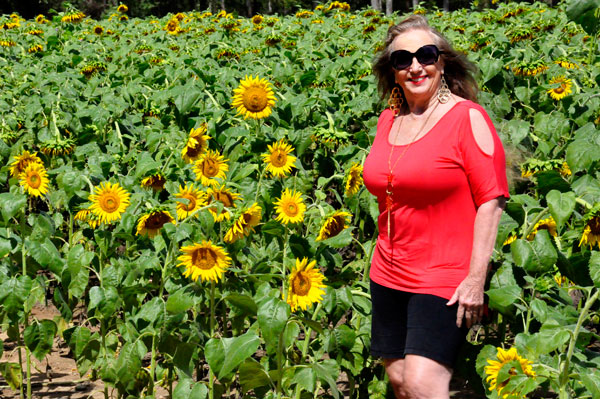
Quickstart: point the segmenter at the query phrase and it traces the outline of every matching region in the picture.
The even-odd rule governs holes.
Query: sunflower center
[[[225,207],[231,207],[233,204],[233,200],[229,194],[225,193],[218,193],[217,198],[218,201],[222,202]]]
[[[162,228],[164,224],[168,223],[171,219],[167,215],[161,212],[159,213],[155,213],[150,216],[146,221],[145,225],[147,229],[158,229]]]
[[[119,209],[120,201],[119,197],[117,195],[110,193],[109,193],[102,196],[99,201],[100,206],[104,212],[108,213],[112,213],[118,210]]]
[[[186,149],[186,153],[188,157],[192,158],[192,159],[197,157],[201,150],[201,146],[197,145],[196,146],[196,147],[187,146]]]
[[[596,236],[600,236],[600,217],[595,216],[588,224],[590,227],[590,233],[596,235]]]
[[[343,217],[337,216],[333,218],[333,219],[328,227],[329,235],[329,237],[333,237],[339,234],[344,228],[344,222]]]
[[[185,210],[189,212],[195,209],[196,207],[196,199],[194,196],[190,195],[183,195],[185,196],[181,197],[189,200],[189,202],[187,205],[183,203],[180,204],[186,209]]]
[[[556,94],[560,94],[564,92],[566,88],[566,85],[563,83],[561,83],[560,87],[554,89],[554,91]]]
[[[29,176],[28,181],[28,185],[32,188],[37,189],[41,185],[41,181],[40,176],[36,174],[33,174]]]
[[[267,94],[265,90],[261,87],[254,86],[247,89],[246,90],[243,95],[243,103],[246,109],[252,112],[260,112],[264,110],[267,106],[268,102]]]
[[[212,159],[205,159],[203,162],[202,169],[203,175],[210,178],[216,177],[219,171],[218,165],[216,161]]]
[[[192,264],[197,267],[203,270],[209,270],[216,266],[217,262],[217,256],[215,252],[209,248],[199,248],[192,253]]]
[[[275,150],[270,156],[271,164],[276,167],[282,167],[286,165],[287,161],[287,154],[283,151],[279,150]]]
[[[288,202],[284,208],[286,215],[291,217],[297,215],[299,210],[297,204],[294,202]]]
[[[298,272],[294,278],[292,284],[292,290],[295,295],[302,296],[306,296],[310,290],[311,286],[311,282],[309,277],[302,272]]]

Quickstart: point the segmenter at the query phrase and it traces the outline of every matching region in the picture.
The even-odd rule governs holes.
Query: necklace
[[[396,167],[400,159],[402,159],[412,144],[421,133],[422,133],[430,118],[436,109],[439,102],[437,102],[421,127],[406,146],[403,151],[398,157],[392,167],[391,161],[395,146],[393,143],[388,158],[388,166],[389,172],[387,177],[386,198],[387,224],[387,230],[388,238],[391,238],[391,213],[393,201],[393,177],[394,179],[393,171]],[[405,116],[403,116],[396,131],[395,140],[397,138]]]

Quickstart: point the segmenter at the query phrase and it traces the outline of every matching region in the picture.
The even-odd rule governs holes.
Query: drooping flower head
[[[224,241],[228,243],[232,243],[244,237],[249,235],[260,222],[262,212],[262,208],[255,203],[250,207],[243,211],[224,236]]]
[[[130,194],[117,183],[113,184],[109,182],[102,182],[99,186],[95,187],[95,194],[90,195],[89,199],[93,204],[89,207],[98,218],[101,223],[106,223],[108,224],[114,221],[119,220],[129,204]]]
[[[557,237],[557,226],[555,221],[552,216],[548,217],[537,222],[531,232],[527,237],[528,240],[533,240],[535,236],[539,230],[547,230],[551,236]]]
[[[295,149],[291,145],[287,143],[283,139],[268,147],[269,153],[262,155],[264,163],[267,163],[266,169],[273,177],[284,177],[291,172],[291,168],[295,168],[296,157],[292,155],[288,155]]]
[[[349,226],[352,216],[350,213],[343,211],[335,211],[332,215],[325,219],[320,229],[319,234],[316,240],[319,241],[328,239],[336,236]]]
[[[568,79],[563,75],[555,77],[548,82],[552,85],[559,85],[547,90],[547,93],[555,100],[560,100],[562,99],[572,92],[572,80]]]
[[[197,281],[199,277],[203,281],[217,281],[223,276],[224,272],[230,265],[231,260],[226,251],[222,247],[215,245],[210,241],[204,241],[199,244],[197,243],[187,246],[181,248],[182,255],[178,257],[179,262],[178,266],[183,266],[186,268],[184,272],[184,277],[191,277],[192,281]]]
[[[192,163],[199,159],[199,158],[204,152],[208,147],[208,142],[211,138],[209,135],[205,134],[207,131],[207,124],[203,123],[200,127],[191,129],[188,138],[187,142],[182,151],[182,156],[187,163]]]
[[[588,245],[591,250],[596,244],[600,248],[600,205],[595,205],[585,218],[585,225],[583,233],[580,241],[578,246],[584,245]]]
[[[260,119],[268,117],[271,113],[276,100],[270,83],[265,78],[259,79],[258,77],[254,78],[250,75],[241,80],[239,87],[234,90],[233,102],[232,105],[237,108],[239,114],[243,115],[245,120],[246,118]]]
[[[140,218],[138,222],[136,231],[136,235],[147,235],[152,238],[159,234],[161,229],[165,224],[170,223],[175,223],[173,218],[168,211],[160,209],[156,209],[149,212],[144,215]]]
[[[309,264],[307,257],[301,260],[296,258],[296,265],[289,277],[289,285],[287,297],[287,302],[291,307],[292,311],[299,309],[305,310],[314,303],[321,302],[325,293],[324,289],[325,285],[323,284],[324,276],[317,267],[315,269],[316,261],[312,260]]]
[[[225,179],[226,173],[229,169],[227,162],[228,160],[221,155],[216,151],[208,150],[204,153],[203,153],[195,163],[194,168],[194,172],[196,175],[196,180],[200,181],[203,186],[217,186]]]
[[[276,220],[285,224],[302,222],[304,218],[304,213],[306,210],[306,206],[301,196],[300,192],[286,188],[279,199],[274,202],[275,208],[277,215]]]
[[[74,217],[74,220],[78,220],[82,222],[88,223],[88,224],[92,229],[96,229],[101,223],[95,214],[88,208],[84,208],[84,209],[79,210]]]
[[[362,165],[358,164],[359,163],[354,163],[351,167],[346,176],[345,193],[346,196],[350,196],[355,194],[359,191],[363,184],[363,180],[362,173],[363,169]]]
[[[121,13],[125,13],[128,12],[128,8],[127,5],[123,4],[120,4],[117,9],[117,11]]]
[[[516,348],[514,346],[508,350],[498,347],[497,350],[496,360],[490,359],[487,360],[488,364],[484,369],[487,375],[486,382],[490,383],[489,390],[492,391],[496,390],[499,396],[501,395],[505,398],[511,396],[512,392],[503,392],[503,388],[507,385],[510,380],[510,377],[504,381],[498,381],[498,375],[503,366],[512,361],[518,361],[521,367],[523,373],[529,377],[535,377],[535,372],[532,367],[532,362],[518,355]],[[517,375],[518,371],[513,367],[508,374],[512,375]]]
[[[207,195],[205,192],[195,188],[193,184],[185,185],[185,188],[180,185],[179,192],[174,196],[177,198],[186,199],[188,202],[177,202],[177,216],[178,220],[182,220],[192,215],[198,217],[198,210],[207,204]]]
[[[46,194],[48,190],[49,180],[47,176],[47,172],[42,164],[32,162],[28,164],[19,176],[21,186],[23,186],[25,190],[29,195],[38,197]]]
[[[241,195],[233,192],[228,189],[223,185],[218,188],[208,188],[207,191],[208,198],[206,203],[209,204],[216,202],[220,202],[224,207],[229,208],[235,208],[236,206],[234,201],[240,199]],[[216,222],[220,222],[226,219],[230,219],[231,217],[230,213],[224,209],[218,214],[218,208],[214,207],[211,207],[207,209],[212,215],[215,221]]]
[[[14,160],[11,164],[10,169],[11,176],[17,178],[25,169],[30,163],[35,163],[43,165],[41,159],[37,156],[37,152],[31,153],[26,150],[20,155],[14,156]]]
[[[143,179],[140,184],[142,188],[150,188],[155,191],[158,192],[163,190],[166,183],[166,179],[161,172],[157,172]]]

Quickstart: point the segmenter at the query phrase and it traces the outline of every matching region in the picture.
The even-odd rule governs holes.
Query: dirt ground
[[[56,338],[52,351],[41,363],[32,356],[32,393],[34,398],[55,399],[104,399],[104,386],[101,381],[91,381],[87,378],[79,376],[74,359],[70,355],[70,350],[60,338]],[[451,398],[476,399],[482,398],[463,386],[464,382],[454,378],[451,385]],[[0,337],[4,342],[4,352],[0,362],[18,362],[18,352],[13,344],[6,341],[7,337],[5,333],[0,330]],[[44,319],[53,319],[60,314],[53,306],[44,307],[38,306],[33,311],[33,316],[39,320]],[[10,389],[4,379],[0,376],[0,399],[14,399],[19,398],[19,393]],[[168,399],[167,391],[159,387],[157,391],[156,399]]]

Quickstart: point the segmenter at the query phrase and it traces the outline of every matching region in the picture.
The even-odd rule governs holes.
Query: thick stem
[[[305,361],[308,351],[310,343],[310,338],[312,334],[312,330],[309,326],[305,331],[305,335],[304,344],[302,350],[302,361]],[[318,304],[313,313],[311,320],[315,321],[319,312],[322,307],[322,303],[318,303]],[[295,393],[295,399],[299,399],[302,391],[301,387],[297,385]]]
[[[287,251],[288,235],[288,230],[286,225],[285,228],[285,232],[283,244],[282,270],[282,297],[285,302],[287,302],[287,294],[286,285],[287,283],[286,278],[287,270],[285,262],[286,260]]]
[[[532,318],[532,307],[528,305],[528,309],[525,322],[525,333],[528,333],[530,325]],[[535,286],[532,290],[531,296],[532,300],[535,298]]]
[[[209,322],[210,326],[210,337],[213,339],[215,330],[215,308],[214,304],[215,290],[215,282],[211,280],[210,297],[210,318]],[[209,399],[214,399],[214,374],[212,368],[209,368]]]
[[[533,230],[536,224],[549,212],[549,208],[545,208],[540,212],[527,228],[525,232],[523,233],[522,238],[525,239],[529,236]]]

